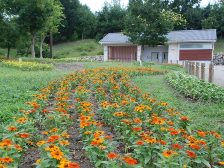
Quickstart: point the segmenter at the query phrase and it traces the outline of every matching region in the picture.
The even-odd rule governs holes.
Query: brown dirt
[[[55,64],[55,66],[57,70],[70,71],[76,71],[84,69],[84,68],[83,64],[79,63],[59,63]]]
[[[33,147],[31,148],[30,148],[25,152],[23,156],[23,160],[19,167],[20,168],[32,168],[37,167],[33,165],[36,161],[37,160],[40,158],[40,154],[38,150],[36,150],[38,149]]]

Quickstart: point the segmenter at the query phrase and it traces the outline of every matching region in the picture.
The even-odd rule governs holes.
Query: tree
[[[125,31],[123,32],[129,36],[131,41],[138,44],[145,45],[149,45],[153,46],[165,43],[167,39],[166,36],[172,29],[173,31],[174,26],[183,24],[185,21],[180,14],[177,14],[171,11],[168,11],[164,10],[162,2],[159,0],[130,0],[129,3],[128,9],[128,13],[126,19],[126,24]]]
[[[63,10],[61,3],[57,0],[46,0],[48,3],[46,7],[49,9],[45,11],[50,11],[43,14],[47,15],[43,17],[46,18],[46,22],[43,25],[42,29],[40,31],[40,58],[43,58],[43,44],[46,37],[48,33],[54,33],[58,32],[58,28],[60,25],[63,18],[63,14],[62,10]]]
[[[96,28],[96,18],[95,16],[86,5],[84,5],[80,7],[78,13],[79,17],[78,21],[78,25],[77,32],[79,36],[79,38],[83,39],[88,38],[93,38],[95,36]]]
[[[1,22],[0,31],[1,32],[0,37],[0,46],[4,48],[7,48],[7,56],[8,60],[10,56],[10,51],[12,47],[15,47],[16,43],[17,40],[19,35],[18,31],[18,27],[15,21],[15,20],[7,18],[5,18],[4,21]]]
[[[208,18],[204,19],[202,22],[203,29],[204,28],[210,28],[217,29],[217,32],[218,36],[223,37],[224,37],[224,16],[223,18],[224,14],[224,3],[222,2],[212,5],[210,14],[209,14]]]
[[[116,2],[112,4],[105,4],[102,10],[103,11],[98,12],[97,15],[97,39],[101,39],[105,34],[110,33],[116,32],[120,32],[124,29],[125,25],[124,23],[125,21],[126,10],[121,7],[119,3]]]

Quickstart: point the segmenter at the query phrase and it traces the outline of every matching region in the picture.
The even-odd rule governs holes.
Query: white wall
[[[180,54],[179,49],[179,44],[177,43],[175,44],[174,42],[173,44],[169,44],[168,53],[168,62],[172,62],[170,61],[177,62],[175,61],[179,60],[179,52]]]
[[[104,61],[108,61],[108,55],[109,57],[108,53],[109,53],[108,49],[109,47],[108,46],[104,46]]]
[[[164,52],[168,52],[168,48],[169,47],[165,46],[160,45],[162,46],[158,46],[152,47],[146,46],[142,47],[142,51],[141,60],[144,61],[148,62],[152,61],[151,54],[154,52],[158,52],[159,54],[159,62],[162,62],[163,58],[163,54]]]

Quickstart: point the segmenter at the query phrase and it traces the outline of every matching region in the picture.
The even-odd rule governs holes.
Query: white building
[[[169,62],[174,61],[172,62],[188,60],[193,61],[211,61],[213,58],[214,44],[217,39],[216,29],[209,29],[207,30],[190,30],[174,31],[170,32],[167,36],[168,41],[165,45],[155,46],[156,47],[148,46],[144,45],[144,46],[134,44],[129,41],[129,37],[121,33],[110,33],[105,36],[100,42],[104,47],[104,61],[111,60],[116,60],[131,61],[131,60],[155,62]]]

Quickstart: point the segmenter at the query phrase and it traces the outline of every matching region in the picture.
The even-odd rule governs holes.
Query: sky
[[[85,4],[90,7],[90,8],[93,12],[100,11],[105,2],[111,2],[111,0],[81,0],[79,1],[83,4]],[[209,2],[212,3],[213,3],[217,0],[202,0],[201,4],[202,6],[206,6]],[[128,4],[128,0],[121,0],[121,4],[125,6]]]

